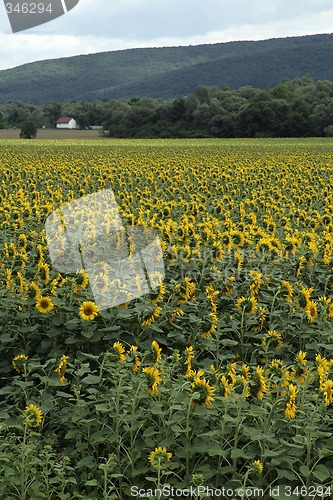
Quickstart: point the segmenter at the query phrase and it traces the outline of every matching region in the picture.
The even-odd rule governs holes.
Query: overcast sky
[[[280,37],[333,32],[333,0],[130,0],[80,0],[77,6],[66,14],[44,25],[13,34],[11,30],[4,3],[0,1],[0,8],[2,12],[0,18],[0,69],[6,69],[33,61],[128,48],[141,47],[173,46],[241,40],[257,40]]]

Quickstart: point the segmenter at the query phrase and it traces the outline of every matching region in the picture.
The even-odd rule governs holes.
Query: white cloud
[[[331,0],[270,0],[251,0],[204,0],[122,0],[115,1],[106,0],[81,0],[77,6],[66,15],[40,27],[14,34],[10,33],[10,25],[5,15],[0,17],[0,42],[2,49],[0,56],[0,70],[34,61],[83,54],[137,47],[173,46],[225,42],[235,40],[253,40],[321,33],[329,33],[333,31],[333,6]]]

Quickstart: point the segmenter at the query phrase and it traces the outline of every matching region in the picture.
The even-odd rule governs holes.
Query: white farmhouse
[[[56,128],[59,129],[73,129],[77,128],[77,124],[74,118],[68,117],[61,117],[57,120],[56,124]]]

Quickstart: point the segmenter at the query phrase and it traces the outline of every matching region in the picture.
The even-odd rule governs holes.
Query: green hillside
[[[38,104],[52,101],[63,102],[74,100],[88,101],[106,98],[148,97],[166,99],[179,98],[193,93],[198,85],[221,86],[226,83],[233,89],[249,85],[259,88],[270,88],[285,79],[292,79],[307,75],[316,80],[333,80],[333,34],[283,38],[258,41],[233,42],[193,46],[137,49],[114,51],[49,60],[27,64],[11,69],[0,71],[0,103],[13,100]]]

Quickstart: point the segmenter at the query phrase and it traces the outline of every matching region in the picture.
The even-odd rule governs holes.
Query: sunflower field
[[[0,348],[0,497],[7,500],[169,498],[305,498],[331,498],[333,493],[333,152],[331,139],[281,140],[99,140],[93,141],[0,141],[1,217],[0,250],[1,337]],[[155,292],[99,312],[84,268],[65,276],[52,267],[45,234],[45,218],[64,204],[104,189],[113,189],[124,226],[140,225],[155,228],[161,240],[166,277]],[[101,289],[108,279],[101,276]]]

